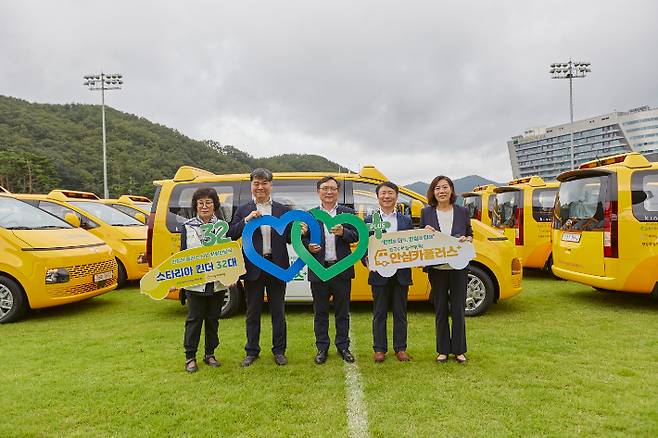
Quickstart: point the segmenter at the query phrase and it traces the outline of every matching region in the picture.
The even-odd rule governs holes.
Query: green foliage
[[[101,126],[101,108],[97,105],[66,104],[60,105],[30,103],[16,98],[0,96],[0,184],[12,192],[46,192],[55,187],[88,191],[101,194],[103,189]],[[270,158],[255,158],[233,147],[209,140],[203,142],[190,139],[173,129],[151,122],[144,118],[122,112],[106,107],[106,121],[109,189],[112,197],[127,193],[152,196],[154,191],[153,180],[172,178],[178,168],[183,165],[195,166],[219,174],[248,172],[257,167],[266,167],[273,171],[336,171],[339,165],[316,155],[282,155]]]

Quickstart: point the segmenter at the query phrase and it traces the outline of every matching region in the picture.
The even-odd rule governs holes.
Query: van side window
[[[658,170],[647,170],[645,171],[638,171],[634,172],[631,178],[632,192],[632,207],[633,213],[636,219],[641,222],[658,222]]]
[[[48,212],[64,220],[66,214],[72,213],[79,218],[80,222],[80,227],[86,230],[97,228],[99,225],[94,222],[81,214],[69,208],[59,204],[51,202],[45,201],[39,201],[38,207],[43,210]]]
[[[532,211],[534,220],[538,222],[551,222],[553,218],[553,211],[555,199],[558,189],[556,188],[551,188],[547,189],[534,189],[532,197]]]
[[[463,198],[463,206],[468,209],[470,218],[473,219],[477,218],[477,211],[482,209],[482,196],[467,196]]]
[[[239,182],[219,182],[215,183],[179,184],[172,190],[167,211],[167,229],[171,232],[180,232],[180,225],[193,217],[195,213],[192,209],[191,204],[193,195],[196,190],[202,187],[211,187],[215,189],[218,195],[220,201],[221,207],[217,212],[218,218],[230,222],[237,207],[236,202],[236,198],[239,192]]]
[[[288,207],[293,210],[302,210],[306,211],[318,207],[320,203],[317,191],[317,179],[275,179],[273,180],[272,199]],[[343,181],[340,181],[340,187],[338,195],[338,203],[343,205],[344,195],[344,186]]]
[[[370,215],[377,211],[379,207],[378,200],[375,192],[376,186],[375,184],[354,181],[353,186],[353,190],[354,208],[358,216],[365,220],[366,215]]]

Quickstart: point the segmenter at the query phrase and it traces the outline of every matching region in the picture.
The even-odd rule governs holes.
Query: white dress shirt
[[[267,255],[272,253],[271,242],[271,226],[264,225],[260,227],[263,243],[263,250],[262,254]],[[256,205],[256,210],[263,215],[272,215],[272,199],[270,198],[264,203],[258,203],[254,197],[253,199]]]
[[[394,232],[398,231],[397,213],[395,209],[394,209],[392,213],[388,214],[385,214],[380,208],[379,210],[382,221],[383,222],[388,222],[390,223],[390,227],[386,228],[386,232]]]
[[[325,262],[333,262],[337,261],[336,246],[335,242],[336,236],[329,231],[324,224],[325,244]],[[327,213],[332,217],[335,217],[337,213],[337,204],[335,204],[332,209],[328,210],[324,209],[322,205],[318,206],[321,210]]]

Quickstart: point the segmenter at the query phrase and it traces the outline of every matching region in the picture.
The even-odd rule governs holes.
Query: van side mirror
[[[76,228],[78,228],[82,225],[78,216],[72,213],[66,213],[64,216],[64,220],[72,226]]]
[[[145,215],[142,213],[136,213],[134,218],[141,222],[145,224],[146,224],[147,220]]]

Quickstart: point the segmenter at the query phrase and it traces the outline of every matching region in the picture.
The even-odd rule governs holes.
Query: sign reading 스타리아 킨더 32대
[[[468,265],[469,261],[476,257],[473,245],[467,242],[461,242],[456,238],[440,232],[423,229],[385,233],[381,234],[381,239],[374,235],[369,237],[368,254],[368,261],[369,269],[376,271],[382,276],[387,277],[393,276],[397,269],[433,265],[446,264],[455,269],[463,269]]]
[[[203,246],[187,249],[172,255],[158,266],[147,273],[140,281],[140,291],[154,299],[160,300],[165,298],[172,287],[179,289],[211,282],[219,282],[226,286],[236,283],[241,275],[246,273],[242,250],[239,244],[223,237],[229,225],[223,221],[203,227],[204,237]]]

